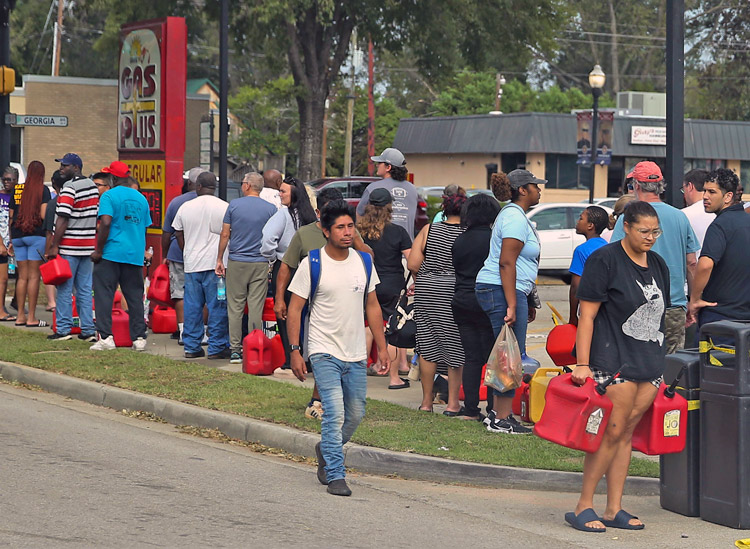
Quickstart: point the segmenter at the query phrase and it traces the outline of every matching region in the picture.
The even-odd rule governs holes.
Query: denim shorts
[[[46,244],[46,239],[42,236],[32,236],[34,235],[17,238],[13,238],[12,240],[15,256],[17,261],[24,261],[28,260],[35,261],[44,261],[44,255]]]

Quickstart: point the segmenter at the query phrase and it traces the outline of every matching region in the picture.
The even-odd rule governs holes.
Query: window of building
[[[742,161],[740,171],[740,181],[743,187],[743,191],[747,187],[747,195],[745,196],[750,196],[750,161]]]
[[[577,155],[545,154],[545,178],[548,182],[545,188],[566,189],[587,189],[591,171],[590,169],[581,169],[577,163],[576,165]]]
[[[726,168],[726,160],[710,159],[684,159],[684,174],[694,169],[702,169],[710,172],[720,168]]]

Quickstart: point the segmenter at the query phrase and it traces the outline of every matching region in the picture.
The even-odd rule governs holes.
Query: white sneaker
[[[112,335],[111,335],[104,339],[101,339],[92,345],[90,346],[90,350],[100,351],[109,350],[116,350],[116,345],[114,339]]]
[[[146,338],[140,337],[133,342],[132,348],[136,351],[141,351],[141,352],[145,351],[147,346],[147,342]]]

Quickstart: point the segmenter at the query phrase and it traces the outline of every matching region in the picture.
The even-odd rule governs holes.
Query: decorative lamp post
[[[589,192],[589,203],[593,204],[594,195],[595,168],[598,146],[598,101],[603,92],[603,88],[606,81],[606,76],[599,64],[596,64],[593,69],[589,74],[589,83],[591,88],[593,99],[592,133],[591,138],[592,143],[591,148],[591,182]]]

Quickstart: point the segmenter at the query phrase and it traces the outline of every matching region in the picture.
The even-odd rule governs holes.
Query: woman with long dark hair
[[[385,321],[394,313],[399,295],[405,284],[404,269],[402,257],[408,259],[412,244],[409,235],[403,227],[392,223],[392,195],[387,189],[376,189],[371,194],[363,215],[357,219],[357,228],[360,232],[365,243],[371,247],[374,253],[374,264],[381,282],[376,287],[376,293]],[[391,362],[389,389],[409,388],[409,381],[399,377],[399,373],[409,373],[405,350],[388,345]]]
[[[46,208],[51,196],[48,188],[44,185],[45,169],[40,161],[32,161],[28,166],[27,175],[19,202],[13,205],[14,219],[11,229],[11,238],[18,266],[18,276],[16,284],[16,292],[18,311],[16,326],[43,327],[47,325],[43,320],[38,320],[35,315],[40,283],[40,275],[39,268],[44,258],[46,240],[43,222],[46,212]],[[28,317],[23,309],[28,295]]]
[[[303,183],[293,177],[286,177],[280,186],[279,191],[282,208],[267,221],[263,231],[261,253],[272,265],[271,293],[275,295],[277,276],[281,265],[281,261],[295,232],[301,227],[317,221],[317,216],[311,204]],[[286,364],[289,364],[288,345],[285,320],[277,318],[277,322],[287,356]],[[284,299],[287,304],[292,296],[288,291],[285,296],[279,296],[278,299]]]
[[[500,205],[494,197],[483,194],[476,194],[467,200],[461,211],[461,224],[467,229],[455,239],[452,249],[453,265],[456,277],[455,292],[452,302],[453,315],[459,331],[465,354],[465,362],[462,375],[462,382],[465,394],[464,407],[459,416],[463,419],[483,419],[479,407],[479,391],[482,379],[482,369],[491,351],[494,341],[492,326],[489,319],[477,301],[475,293],[476,277],[489,253],[492,231],[491,226],[500,211]],[[487,412],[492,409],[492,392],[490,388],[487,398]]]
[[[451,253],[452,244],[464,229],[460,223],[461,209],[466,200],[465,190],[461,189],[455,195],[443,196],[443,210],[446,216],[445,221],[426,225],[415,238],[407,264],[410,271],[416,275],[414,303],[414,316],[417,328],[415,352],[419,355],[419,363],[423,394],[423,399],[419,409],[425,411],[432,411],[435,374],[448,374],[448,402],[444,415],[451,417],[459,416],[461,412],[460,402],[458,398],[464,363],[464,351],[451,306],[456,282]]]

